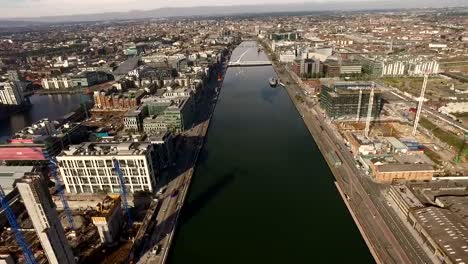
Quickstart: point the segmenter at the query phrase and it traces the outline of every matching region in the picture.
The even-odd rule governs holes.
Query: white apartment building
[[[430,60],[432,61],[427,61],[415,62],[411,65],[409,71],[409,75],[416,76],[420,76],[426,74],[432,75],[433,74],[437,74],[439,71],[439,63],[434,60]]]
[[[67,89],[72,88],[73,85],[71,79],[67,77],[63,77],[59,78],[48,78],[50,79],[45,78],[41,80],[41,84],[43,88],[48,90],[51,89]]]
[[[22,103],[23,99],[22,93],[18,86],[15,83],[6,81],[8,82],[0,82],[0,104],[13,105],[19,105]]]
[[[394,61],[396,62],[388,62],[386,63],[382,62],[382,76],[401,76],[405,75],[406,64],[404,62],[398,61]]]
[[[68,193],[120,193],[120,187],[117,173],[114,168],[113,161],[115,158],[119,161],[121,170],[124,178],[127,190],[130,194],[139,191],[145,191],[152,192],[156,183],[155,157],[152,144],[145,142],[127,142],[93,143],[87,142],[79,145],[70,146],[68,150],[63,151],[57,158],[61,175]]]

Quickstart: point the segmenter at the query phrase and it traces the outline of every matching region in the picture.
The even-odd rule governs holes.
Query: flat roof
[[[40,147],[4,147],[0,148],[0,160],[47,160],[44,156]]]
[[[395,172],[406,171],[404,172],[415,171],[419,172],[428,171],[433,172],[434,170],[432,165],[426,164],[385,164],[381,165],[377,166],[379,172]]]
[[[151,143],[147,142],[122,142],[104,143],[84,142],[78,145],[72,145],[57,156],[57,159],[73,156],[102,156],[125,155],[146,155],[148,148]]]
[[[468,229],[464,223],[452,212],[446,209],[432,206],[415,210],[414,213],[416,219],[423,228],[439,246],[453,263],[461,264],[467,262],[468,258]]]
[[[394,148],[399,149],[407,149],[407,146],[399,140],[397,138],[393,137],[385,137],[385,138]]]
[[[33,172],[34,168],[33,166],[0,166],[0,185],[4,190],[6,194],[10,193],[14,188],[14,183],[18,180],[24,177],[25,174]]]
[[[457,196],[450,195],[446,196],[439,196],[435,199],[438,200],[440,204],[442,204],[444,208],[448,208],[448,209],[456,214],[460,219],[466,223],[464,224],[468,224],[468,196]]]

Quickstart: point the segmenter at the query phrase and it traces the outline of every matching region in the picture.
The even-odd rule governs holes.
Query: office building
[[[374,84],[366,82],[338,82],[328,86],[323,86],[320,96],[320,104],[330,118],[334,119],[347,117],[356,118],[359,114],[359,117],[366,117],[368,110],[370,92]],[[372,117],[378,117],[383,106],[383,101],[380,90],[374,87],[374,98],[372,106]]]
[[[346,64],[342,64],[340,67],[340,74],[343,75],[361,74],[362,70],[362,65],[359,64],[355,64],[350,63]]]
[[[468,247],[466,239],[468,236],[468,230],[465,218],[467,215],[461,216],[452,210],[435,206],[430,206],[422,208],[411,209],[408,217],[408,221],[418,233],[430,250],[434,257],[438,259],[439,263],[454,263],[461,264],[468,259]],[[466,213],[466,208],[456,208],[460,211]],[[459,197],[465,200],[466,200],[466,197]]]
[[[118,177],[113,164],[114,159],[118,159],[126,184],[127,192],[134,193],[139,191],[148,192],[152,192],[156,183],[156,177],[158,165],[155,156],[153,145],[147,142],[125,142],[93,143],[88,142],[78,145],[73,145],[57,156],[60,172],[63,178],[67,193],[120,193],[120,187]]]
[[[54,264],[73,264],[75,261],[72,251],[67,240],[57,212],[48,190],[46,183],[40,176],[36,175],[26,177],[18,182],[16,186],[30,218],[45,254],[46,254],[49,263]]]
[[[134,109],[127,112],[124,116],[123,121],[125,129],[125,130],[132,131],[142,131],[143,129],[143,119],[146,115],[147,110],[146,107],[139,107],[141,108]]]
[[[165,130],[165,131],[149,136],[148,141],[152,143],[154,147],[158,163],[160,169],[165,168],[172,165],[174,161],[175,155],[175,149],[174,140],[172,132]]]

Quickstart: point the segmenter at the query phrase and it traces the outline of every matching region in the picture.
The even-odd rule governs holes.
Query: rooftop
[[[381,172],[403,172],[401,171],[408,172],[423,172],[425,171],[430,172],[434,172],[434,170],[432,166],[428,164],[381,164],[383,165],[378,165],[378,170]]]
[[[453,263],[464,264],[468,259],[468,229],[464,223],[450,211],[446,209],[431,206],[420,209],[416,209],[414,213],[418,221],[450,259]]]
[[[9,160],[7,161],[16,160],[43,160],[47,159],[44,156],[40,147],[26,147],[22,146],[20,147],[16,147],[12,146],[14,147],[0,147],[0,160]]]
[[[150,143],[144,142],[128,142],[106,143],[98,143],[86,142],[79,145],[71,145],[68,149],[63,151],[58,157],[58,158],[66,156],[95,156],[128,155],[144,155],[147,153]]]
[[[0,184],[7,194],[13,189],[13,185],[15,181],[20,179],[24,177],[26,175],[25,174],[33,172],[34,168],[33,166],[0,166]]]

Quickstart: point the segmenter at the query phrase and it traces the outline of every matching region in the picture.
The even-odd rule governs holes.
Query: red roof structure
[[[47,160],[44,156],[40,147],[2,147],[4,148],[0,148],[0,160],[9,160],[7,161],[16,160]]]

